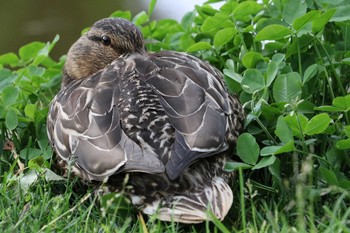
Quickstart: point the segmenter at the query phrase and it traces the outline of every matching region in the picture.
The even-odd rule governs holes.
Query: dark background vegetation
[[[0,0],[0,29],[1,33],[0,40],[0,54],[8,52],[16,52],[24,44],[34,41],[51,41],[57,33],[61,36],[61,41],[57,44],[51,54],[53,58],[58,58],[67,52],[71,44],[80,36],[81,30],[98,20],[111,14],[112,10],[130,10],[134,15],[147,8],[150,0],[107,0],[97,1],[93,0],[79,1],[64,0],[56,1],[36,0],[22,1]],[[180,19],[188,11],[192,10],[194,5],[204,2],[204,0],[198,0],[192,1],[180,0],[175,2],[170,0],[162,0],[156,7],[152,18],[156,19],[169,18]]]

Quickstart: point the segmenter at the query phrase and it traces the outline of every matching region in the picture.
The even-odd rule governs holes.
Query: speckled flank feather
[[[48,134],[57,154],[58,163],[64,170],[68,170],[68,164],[72,164],[71,168],[74,174],[87,181],[99,181],[108,180],[108,185],[117,190],[121,188],[121,181],[125,174],[129,174],[127,193],[134,204],[146,214],[158,214],[159,219],[167,221],[173,220],[186,223],[196,223],[208,219],[207,210],[211,210],[217,218],[223,219],[231,206],[233,197],[227,182],[232,178],[232,174],[224,171],[223,167],[227,158],[230,154],[240,131],[243,118],[243,111],[237,99],[227,93],[221,73],[207,63],[193,56],[183,53],[167,51],[151,54],[146,53],[143,49],[143,43],[137,38],[138,44],[120,45],[128,51],[121,54],[104,67],[104,62],[94,66],[103,68],[94,72],[86,68],[80,73],[79,66],[88,64],[89,59],[93,62],[93,58],[87,57],[82,64],[79,59],[84,59],[86,55],[81,49],[79,43],[88,43],[92,46],[101,46],[96,33],[101,31],[111,36],[111,41],[115,41],[114,47],[106,47],[108,56],[112,56],[120,38],[130,38],[132,33],[137,33],[135,27],[125,28],[132,24],[122,19],[104,19],[93,27],[92,32],[76,43],[70,51],[68,62],[72,61],[75,65],[67,64],[62,89],[56,96],[52,103],[48,119]],[[94,35],[94,41],[85,42],[90,34]],[[116,26],[121,20],[123,27]],[[124,30],[119,33],[112,30]]]
[[[167,221],[171,221],[187,223],[199,223],[206,219],[210,219],[209,211],[211,211],[218,219],[223,220],[232,205],[233,197],[232,190],[224,180],[220,177],[215,177],[211,180],[211,184],[206,185],[200,192],[187,193],[171,196],[167,196],[150,203],[146,203],[143,212],[149,215],[157,215],[160,220]],[[137,197],[138,196],[132,196],[133,203]]]

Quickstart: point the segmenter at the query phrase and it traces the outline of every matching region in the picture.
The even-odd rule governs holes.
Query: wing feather
[[[205,62],[193,56],[183,53],[165,51],[155,54],[150,60],[140,59],[135,60],[137,70],[140,75],[144,77],[145,82],[152,87],[157,94],[172,126],[175,130],[175,140],[170,157],[166,164],[166,172],[171,179],[175,179],[181,172],[198,158],[206,157],[220,152],[228,148],[228,143],[226,139],[230,133],[229,126],[229,116],[232,112],[229,96],[223,82],[222,74]],[[153,67],[153,69],[146,68]]]
[[[73,81],[71,85],[58,93],[51,106],[50,114],[48,118],[48,132],[50,140],[54,143],[54,146],[59,157],[68,164],[70,160],[75,160],[74,166],[82,173],[80,175],[89,180],[102,180],[117,172],[123,171],[164,172],[165,169],[163,164],[156,155],[144,150],[126,135],[121,126],[120,119],[120,111],[118,107],[118,103],[120,99],[120,92],[119,81],[131,74],[126,72],[126,63],[122,60],[117,60],[110,66],[90,77],[86,79]]]

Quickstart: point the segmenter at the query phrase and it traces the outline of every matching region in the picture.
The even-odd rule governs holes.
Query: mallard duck
[[[233,193],[228,183],[232,177],[232,173],[226,172],[223,167],[230,156],[242,126],[243,110],[237,98],[229,94],[223,81],[223,75],[216,68],[194,56],[182,52],[168,51],[149,53],[145,50],[145,42],[139,29],[129,21],[119,18],[107,18],[98,21],[72,45],[68,53],[64,68],[61,89],[52,102],[47,122],[48,135],[57,156],[58,165],[65,171],[69,170],[86,182],[103,182],[119,191],[123,188],[134,205],[147,215],[154,215],[161,220],[188,223],[198,223],[209,219],[208,211],[212,212],[218,219],[224,219],[233,202]],[[128,176],[126,185],[122,186]]]

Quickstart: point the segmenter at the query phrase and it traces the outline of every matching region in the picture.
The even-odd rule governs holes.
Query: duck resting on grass
[[[148,53],[145,49],[145,42],[139,29],[129,21],[119,18],[107,18],[98,21],[72,45],[68,53],[63,73],[61,89],[52,102],[47,122],[48,135],[55,151],[59,167],[66,171],[70,170],[85,182],[105,183],[117,192],[123,190],[134,205],[147,215],[155,215],[159,220],[187,223],[197,223],[211,219],[208,211],[212,212],[217,219],[224,219],[233,202],[233,193],[228,184],[232,178],[233,174],[224,170],[224,165],[232,154],[233,148],[242,126],[243,110],[237,98],[229,94],[224,84],[222,73],[207,63],[189,54],[172,51],[163,51],[156,53]]]

